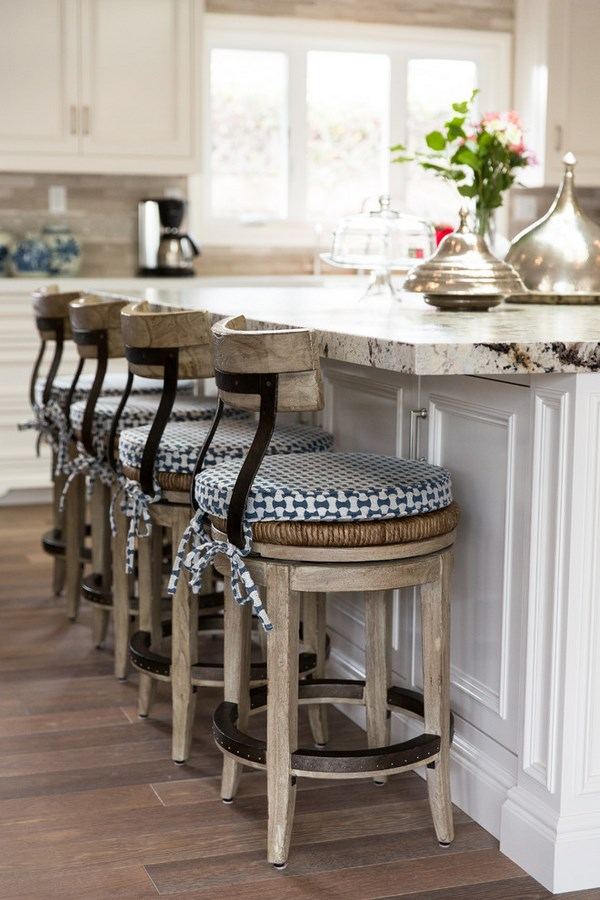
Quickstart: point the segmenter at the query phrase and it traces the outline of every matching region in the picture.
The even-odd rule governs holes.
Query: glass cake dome
[[[337,226],[334,234],[331,253],[323,255],[323,259],[331,265],[346,268],[371,270],[372,275],[366,295],[386,294],[394,297],[395,293],[391,280],[391,271],[411,268],[415,263],[428,259],[435,250],[435,232],[430,224],[416,217],[400,213],[392,209],[389,195],[381,195],[378,209],[344,217]]]

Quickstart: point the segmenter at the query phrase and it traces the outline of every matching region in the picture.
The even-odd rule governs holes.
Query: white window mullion
[[[288,108],[289,112],[288,129],[289,140],[288,149],[289,158],[288,181],[288,218],[293,222],[304,222],[306,218],[307,176],[307,119],[306,96],[306,48],[299,44],[290,49],[289,54]]]
[[[407,135],[406,129],[407,115],[407,73],[408,55],[404,49],[398,49],[391,54],[390,101],[390,146],[400,143],[405,143]],[[405,203],[407,166],[403,165],[390,163],[390,176],[389,189],[395,208],[402,209]]]

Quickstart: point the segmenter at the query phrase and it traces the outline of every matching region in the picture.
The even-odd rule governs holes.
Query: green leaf
[[[393,152],[406,151],[406,146],[400,143],[390,147],[390,152]]]
[[[466,133],[462,127],[462,124],[457,124],[464,122],[464,120],[456,119],[446,124],[447,124],[447,137],[449,142],[453,142],[458,138],[466,139],[467,136]]]
[[[481,161],[475,153],[467,147],[463,145],[456,151],[451,160],[451,162],[467,166],[475,171],[481,171]]]
[[[407,155],[402,155],[392,159],[392,163],[403,163],[412,162],[414,161],[414,157]]]
[[[457,112],[465,115],[468,113],[469,101],[466,100],[461,102],[455,103],[452,104],[452,109]]]
[[[428,147],[433,150],[438,151],[445,149],[446,145],[446,139],[440,131],[433,131],[427,134],[425,139]]]
[[[478,190],[476,185],[462,185],[458,187],[458,191],[461,196],[472,198],[478,195]]]
[[[421,168],[427,171],[433,171],[446,174],[450,174],[450,170],[445,166],[441,165],[431,162],[422,161],[420,162]]]

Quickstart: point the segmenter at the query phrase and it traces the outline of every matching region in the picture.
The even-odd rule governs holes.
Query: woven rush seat
[[[165,489],[175,491],[189,491],[195,464],[209,430],[210,423],[171,422],[166,426],[156,455],[155,468],[155,477],[158,484]],[[274,455],[285,454],[301,455],[330,450],[333,443],[332,435],[315,426],[293,424],[277,427],[267,452]],[[255,425],[251,422],[229,418],[222,421],[204,462],[205,466],[212,466],[225,460],[242,460],[247,453],[255,433]],[[119,458],[125,476],[138,481],[141,461],[149,430],[147,426],[122,431],[119,442]]]
[[[245,522],[252,527],[252,539],[262,543],[309,547],[356,547],[379,546],[423,540],[452,532],[458,522],[458,508],[452,499],[450,476],[444,469],[425,462],[357,453],[332,453],[308,459],[297,455],[264,459],[252,485],[246,506]],[[240,464],[224,463],[213,469],[204,470],[196,479],[195,496],[200,508],[207,513],[218,529],[223,531],[227,511]]]
[[[253,542],[293,547],[336,548],[351,548],[385,546],[422,541],[452,532],[457,526],[459,518],[459,507],[453,501],[449,506],[435,512],[395,519],[369,520],[357,522],[267,521],[251,523]],[[225,532],[225,520],[211,515],[211,521],[221,532]]]

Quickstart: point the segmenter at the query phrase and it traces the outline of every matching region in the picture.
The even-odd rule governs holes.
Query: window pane
[[[359,210],[365,198],[387,191],[389,169],[388,132],[390,80],[389,58],[381,54],[317,51],[307,53],[307,110],[308,128],[307,169],[308,181],[307,214],[310,221],[332,221],[347,213]]]
[[[280,218],[287,216],[287,56],[282,52],[229,49],[215,49],[211,52],[210,75],[211,167],[211,207],[213,216],[245,219]]]
[[[430,131],[436,129],[448,118],[452,103],[468,99],[477,84],[477,69],[474,61],[449,59],[412,59],[408,64],[407,107],[407,125],[406,144],[409,149],[424,149],[424,135]],[[446,223],[455,224],[462,200],[454,187],[410,164],[407,170],[406,210],[439,224]]]

